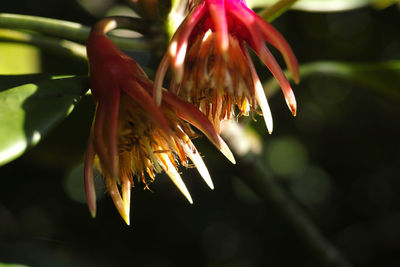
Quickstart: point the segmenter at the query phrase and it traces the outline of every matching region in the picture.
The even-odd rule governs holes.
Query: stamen
[[[159,173],[163,170],[162,169],[159,163],[158,164],[158,160],[155,155],[149,143],[145,137],[142,137],[141,139],[143,143],[144,144],[149,156],[150,156],[152,163],[153,161],[153,166],[157,173]]]

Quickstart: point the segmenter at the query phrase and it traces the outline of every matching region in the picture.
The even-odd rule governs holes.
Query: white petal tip
[[[265,115],[264,117],[268,133],[271,135],[273,131],[273,128],[272,117],[269,117],[269,119],[265,118]]]
[[[214,189],[214,186],[211,177],[205,164],[199,153],[192,143],[190,141],[190,145],[183,144],[186,153],[194,164],[202,178],[211,189]]]
[[[225,142],[220,136],[219,138],[220,150],[223,155],[233,164],[236,164],[236,161],[233,154],[230,150],[228,146]]]
[[[91,216],[93,219],[96,218],[96,211],[90,211]]]
[[[130,221],[129,216],[125,218],[124,219],[125,223],[129,226],[130,225]]]
[[[181,192],[192,205],[193,201],[189,192],[181,177],[170,160],[167,155],[163,154],[162,153],[162,157],[166,165],[166,167],[163,163],[162,166],[164,170],[172,181]]]

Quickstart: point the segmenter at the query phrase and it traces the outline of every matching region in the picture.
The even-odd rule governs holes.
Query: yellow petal
[[[269,134],[271,134],[273,130],[273,123],[271,111],[261,83],[257,76],[258,75],[253,75],[253,78],[255,90],[256,99],[262,111],[265,123],[268,130]]]
[[[110,194],[115,206],[120,214],[120,215],[126,223],[128,225],[130,224],[129,215],[129,209],[127,214],[126,205],[122,199],[116,183],[114,179],[108,177],[104,180],[106,180],[106,186]]]
[[[198,171],[203,179],[211,189],[215,189],[210,175],[206,166],[199,153],[193,144],[190,140],[190,139],[186,141],[189,143],[185,144],[183,141],[182,144],[183,147],[185,152],[191,160],[195,165]]]
[[[188,190],[187,189],[181,177],[167,155],[164,153],[160,153],[159,155],[161,158],[164,164],[161,164],[164,170],[173,182],[190,203],[193,204],[193,201]]]
[[[236,162],[232,152],[230,150],[228,146],[223,139],[219,136],[218,135],[219,141],[219,149],[224,156],[230,161],[231,161],[232,164],[236,164]]]
[[[122,193],[123,207],[125,211],[125,214],[127,214],[127,218],[125,220],[128,226],[129,224],[130,226],[130,211],[131,191],[132,185],[130,180],[129,179],[125,179],[127,180],[123,181],[121,188]]]

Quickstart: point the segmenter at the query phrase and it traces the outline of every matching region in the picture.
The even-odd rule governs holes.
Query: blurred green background
[[[114,207],[99,178],[97,219],[91,218],[84,202],[82,172],[82,161],[95,105],[89,96],[85,96],[72,114],[41,143],[20,158],[0,168],[0,263],[15,263],[28,266],[140,266],[159,267],[182,266],[234,267],[267,266],[319,266],[318,261],[301,236],[293,230],[280,214],[277,207],[260,200],[244,182],[249,172],[243,170],[240,158],[234,167],[203,138],[196,140],[196,144],[210,170],[215,186],[215,191],[210,191],[193,168],[181,171],[195,204],[190,205],[165,175],[159,175],[149,191],[137,184],[132,196],[131,226],[126,226]],[[280,92],[271,97],[270,102],[275,124],[273,134],[268,136],[262,119],[250,123],[260,136],[263,148],[260,157],[265,167],[278,178],[280,183],[318,226],[327,238],[356,266],[400,266],[400,107],[398,101],[387,96],[384,91],[372,90],[351,79],[344,80],[321,73],[306,78],[294,88],[299,108],[296,117],[292,119]],[[300,11],[289,11],[272,23],[290,43],[301,64],[325,60],[364,63],[400,60],[400,14],[397,5],[379,11],[368,6],[356,10],[330,13],[308,13]],[[24,45],[0,41],[0,73],[87,74],[87,64],[83,61]],[[109,12],[130,12],[118,0],[74,1],[68,0],[48,1],[2,1],[0,12],[27,14],[68,20],[90,25]],[[151,69],[158,58],[150,53],[137,54],[140,62]],[[260,76],[264,81],[271,77],[267,69],[256,61]],[[385,82],[392,83],[399,80],[388,78]],[[395,88],[400,89],[400,84],[391,84]]]

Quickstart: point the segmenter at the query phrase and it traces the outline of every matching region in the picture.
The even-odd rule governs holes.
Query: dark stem
[[[244,156],[237,166],[241,179],[265,202],[272,205],[281,216],[304,241],[315,255],[320,263],[318,266],[336,267],[353,267],[348,261],[328,239],[326,239],[314,223],[309,218],[303,209],[294,201],[289,197],[287,193],[262,164],[258,158],[254,156]]]

